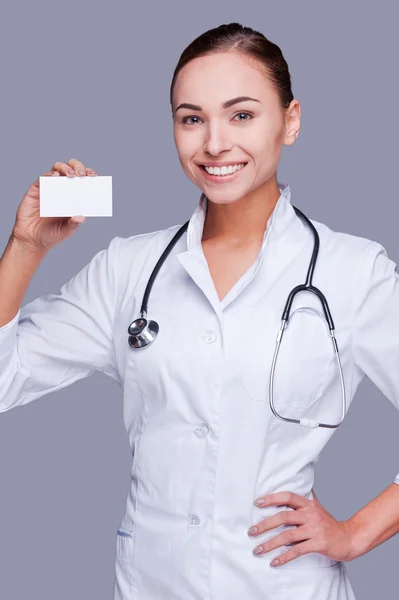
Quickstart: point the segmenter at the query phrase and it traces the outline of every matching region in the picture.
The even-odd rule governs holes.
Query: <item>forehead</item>
[[[262,101],[270,100],[277,101],[277,93],[259,64],[253,59],[234,52],[226,53],[216,53],[193,59],[181,69],[176,80],[174,90],[174,100],[175,104],[182,102],[194,103],[209,108],[214,105],[217,109],[222,101],[242,95],[252,96]]]

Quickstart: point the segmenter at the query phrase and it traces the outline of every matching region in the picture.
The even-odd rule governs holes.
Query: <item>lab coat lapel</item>
[[[263,297],[267,297],[275,284],[285,282],[287,287],[287,295],[294,286],[305,283],[308,266],[310,261],[313,248],[313,237],[312,233],[299,217],[294,213],[291,223],[282,232],[271,230],[270,237],[264,250],[259,257],[260,262],[258,266],[259,272],[256,276],[261,280],[260,285],[257,285],[251,303],[255,303]],[[300,267],[304,266],[303,270],[301,269],[295,269],[295,281],[290,278],[284,279],[284,274],[293,264],[298,258],[300,261]],[[309,248],[304,261],[302,261],[301,251],[309,245]],[[294,208],[290,205],[292,212],[294,212]],[[282,305],[281,313],[284,307]]]
[[[221,304],[209,270],[208,264],[204,255],[201,242],[202,238],[202,233],[205,221],[207,197],[202,193],[199,202],[190,220],[187,231],[187,250],[179,253],[177,257],[184,268],[193,280],[202,291],[213,308],[222,326],[223,321],[223,312]]]
[[[179,261],[193,280],[205,295],[215,312],[221,324],[223,320],[223,313],[221,304],[209,270],[208,264],[202,250],[202,244],[185,252],[179,254],[178,257]]]
[[[244,304],[254,305],[261,300],[268,297],[274,285],[278,282],[286,281],[292,283],[291,279],[283,280],[284,274],[297,258],[304,247],[313,240],[313,235],[302,221],[296,214],[294,208],[289,201],[289,190],[288,185],[280,198],[267,224],[261,249],[253,265],[229,292],[221,303],[224,310],[248,285]],[[305,282],[307,269],[311,256],[313,245],[309,246],[309,256],[306,255],[306,270],[296,271],[295,280],[290,289],[295,285]],[[250,285],[251,280],[255,278],[255,283]]]

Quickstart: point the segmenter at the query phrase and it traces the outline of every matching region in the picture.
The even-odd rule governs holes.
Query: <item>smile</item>
[[[249,163],[242,163],[239,165],[219,167],[205,167],[202,165],[197,165],[201,170],[204,177],[210,181],[218,183],[229,182],[236,179],[239,174],[245,167]]]

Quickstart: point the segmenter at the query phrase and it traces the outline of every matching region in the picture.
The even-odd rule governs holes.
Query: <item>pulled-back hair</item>
[[[236,52],[254,61],[254,66],[261,68],[265,75],[274,86],[279,96],[280,104],[283,109],[287,108],[294,98],[291,88],[291,78],[287,64],[279,47],[268,39],[261,33],[249,27],[234,22],[227,24],[223,24],[205,32],[191,42],[182,53],[173,74],[170,90],[170,103],[172,107],[173,91],[178,74],[183,67],[193,59],[214,53],[229,52]]]

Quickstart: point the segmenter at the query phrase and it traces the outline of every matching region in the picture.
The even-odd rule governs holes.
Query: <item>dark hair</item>
[[[253,29],[235,22],[227,24],[223,24],[216,28],[210,29],[192,41],[182,53],[174,72],[170,89],[170,101],[171,107],[174,87],[178,73],[187,63],[196,58],[219,52],[236,52],[246,56],[256,62],[256,66],[261,67],[265,74],[276,89],[280,100],[280,104],[283,109],[287,108],[294,97],[291,88],[291,79],[287,63],[284,58],[279,46],[269,40],[261,33]]]

